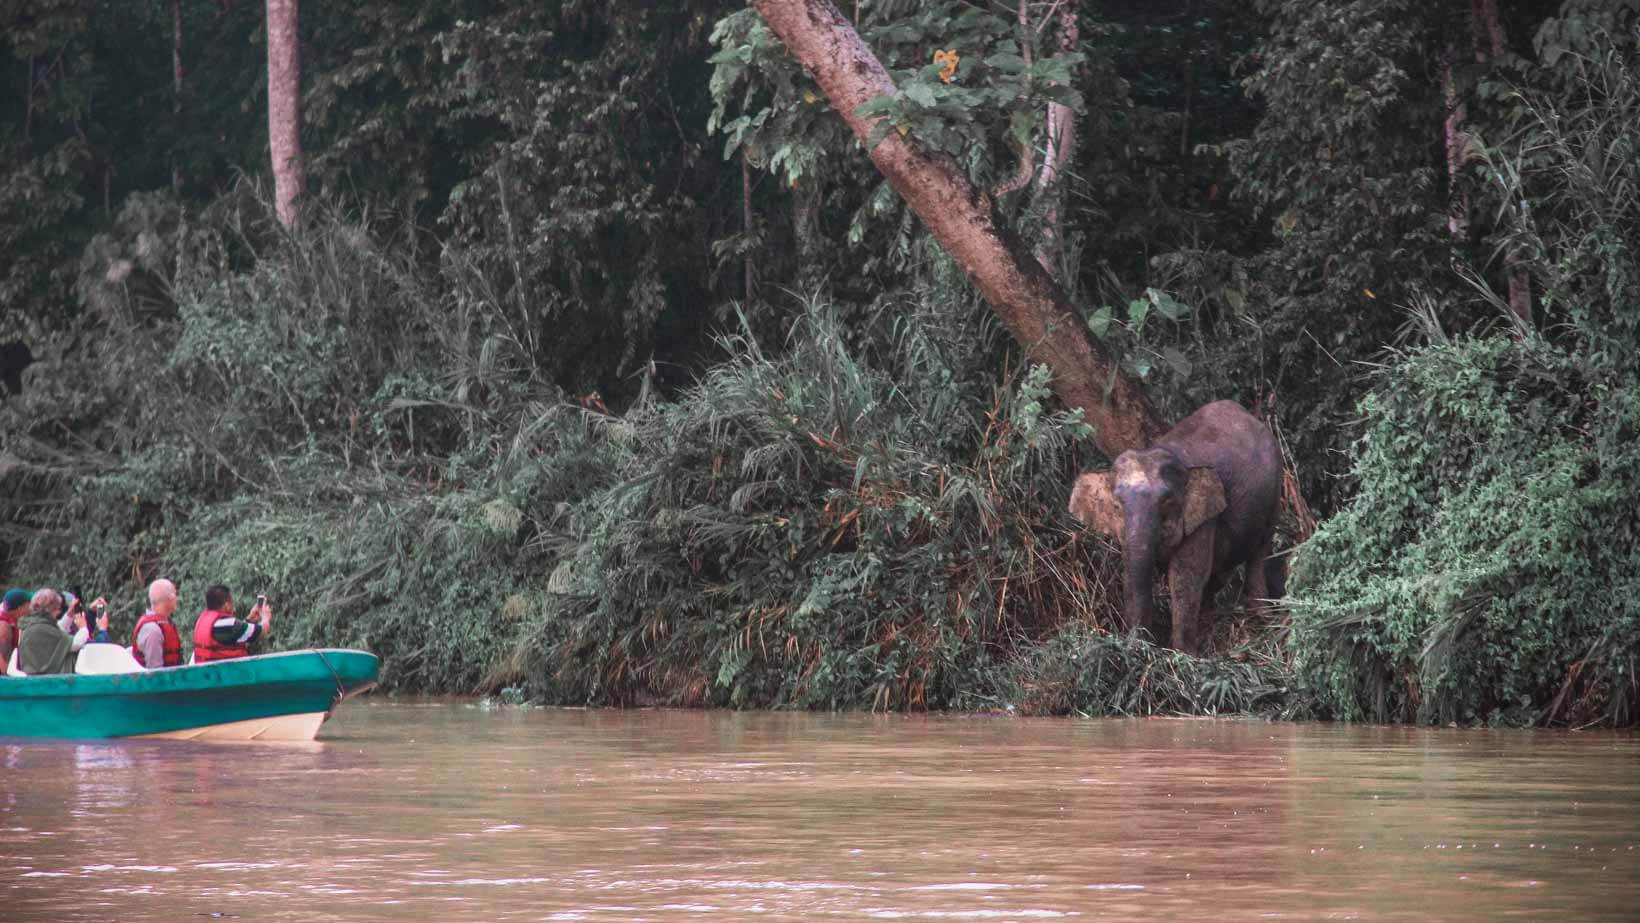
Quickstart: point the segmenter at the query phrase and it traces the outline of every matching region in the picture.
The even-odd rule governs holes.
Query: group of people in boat
[[[74,673],[76,657],[89,644],[116,643],[110,634],[106,599],[100,597],[85,605],[78,593],[46,587],[30,591],[19,587],[8,590],[0,604],[0,676]],[[226,585],[214,584],[206,588],[203,607],[192,627],[192,663],[248,656],[251,646],[266,636],[274,614],[265,597],[260,597],[244,618],[237,617],[234,598]],[[171,618],[179,604],[175,582],[161,577],[148,586],[149,609],[136,620],[129,644],[130,653],[141,667],[152,669],[184,665],[182,637]]]

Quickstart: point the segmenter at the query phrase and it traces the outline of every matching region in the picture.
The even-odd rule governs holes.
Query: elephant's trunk
[[[1151,633],[1155,641],[1155,607],[1152,593],[1158,540],[1156,519],[1153,508],[1148,514],[1143,510],[1129,510],[1125,518],[1124,561],[1126,573],[1125,602],[1126,626],[1130,633],[1141,628]]]

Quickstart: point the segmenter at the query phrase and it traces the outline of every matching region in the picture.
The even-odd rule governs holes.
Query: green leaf
[[[1128,308],[1128,315],[1129,323],[1136,332],[1142,329],[1151,307],[1149,300],[1141,298],[1130,301]]]
[[[1180,350],[1174,347],[1166,347],[1161,354],[1164,360],[1175,374],[1180,377],[1188,377],[1192,370],[1192,364]]]
[[[1026,64],[1023,58],[1014,53],[996,53],[985,58],[984,63],[988,66],[1008,74],[1020,74],[1026,70]]]
[[[894,128],[894,124],[892,120],[885,118],[878,121],[873,127],[866,140],[865,146],[868,152],[873,150],[881,141],[886,134]]]
[[[1173,321],[1177,321],[1190,314],[1190,308],[1174,299],[1168,292],[1151,288],[1146,290],[1146,297],[1162,315]]]
[[[1010,114],[1010,135],[1016,144],[1026,144],[1030,142],[1036,121],[1035,115],[1032,111],[1016,110]]]
[[[1041,88],[1040,94],[1049,101],[1061,104],[1080,112],[1084,110],[1084,100],[1080,92],[1069,86],[1057,84]]]
[[[902,94],[908,100],[924,108],[933,107],[936,103],[933,89],[930,85],[919,82],[912,82],[903,87]]]
[[[1097,338],[1104,339],[1108,333],[1112,318],[1112,309],[1107,305],[1099,308],[1087,318],[1087,323],[1090,330]]]
[[[1062,84],[1068,84],[1072,82],[1071,63],[1064,58],[1056,56],[1036,63],[1032,69],[1032,78],[1037,80],[1050,81]]]
[[[896,111],[899,107],[899,100],[893,95],[879,95],[859,105],[855,111],[856,116],[865,118]]]
[[[721,659],[716,679],[718,687],[727,687],[732,684],[743,669],[751,660],[750,652],[744,649],[732,651]]]

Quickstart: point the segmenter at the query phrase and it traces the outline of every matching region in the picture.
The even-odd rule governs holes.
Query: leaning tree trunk
[[[297,200],[305,189],[300,136],[300,63],[298,37],[299,0],[266,0],[268,71],[268,117],[270,148],[275,185],[275,203],[278,220],[287,228],[292,227],[297,219]]]
[[[869,153],[873,163],[949,254],[964,269],[1033,361],[1046,365],[1052,373],[1055,391],[1068,406],[1082,409],[1101,450],[1112,457],[1129,448],[1146,445],[1164,430],[1139,382],[1121,371],[1115,359],[1091,338],[1063,290],[996,214],[990,195],[971,184],[953,161],[922,149],[892,130]],[[877,120],[857,115],[858,108],[872,98],[897,92],[891,77],[831,0],[752,0],[758,12],[824,91],[831,105],[864,144]]]

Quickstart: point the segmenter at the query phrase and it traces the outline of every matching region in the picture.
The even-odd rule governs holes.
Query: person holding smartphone
[[[83,605],[83,599],[77,588],[73,588],[60,595],[66,604],[58,621],[58,627],[73,639],[72,650],[76,653],[87,643],[93,640],[90,623],[91,617],[86,610],[99,611],[105,609],[107,604],[105,598],[99,597],[87,607]],[[102,621],[106,629],[106,617]],[[105,631],[103,640],[108,640]]]
[[[235,605],[229,588],[221,584],[214,584],[206,589],[205,608],[196,621],[193,634],[194,651],[193,660],[197,663],[248,656],[250,645],[265,636],[271,624],[272,612],[265,596],[259,596],[257,603],[243,621],[234,615]]]
[[[109,615],[104,601],[100,598],[90,606],[94,625],[89,631],[89,643],[114,643],[111,634],[109,624]]]

